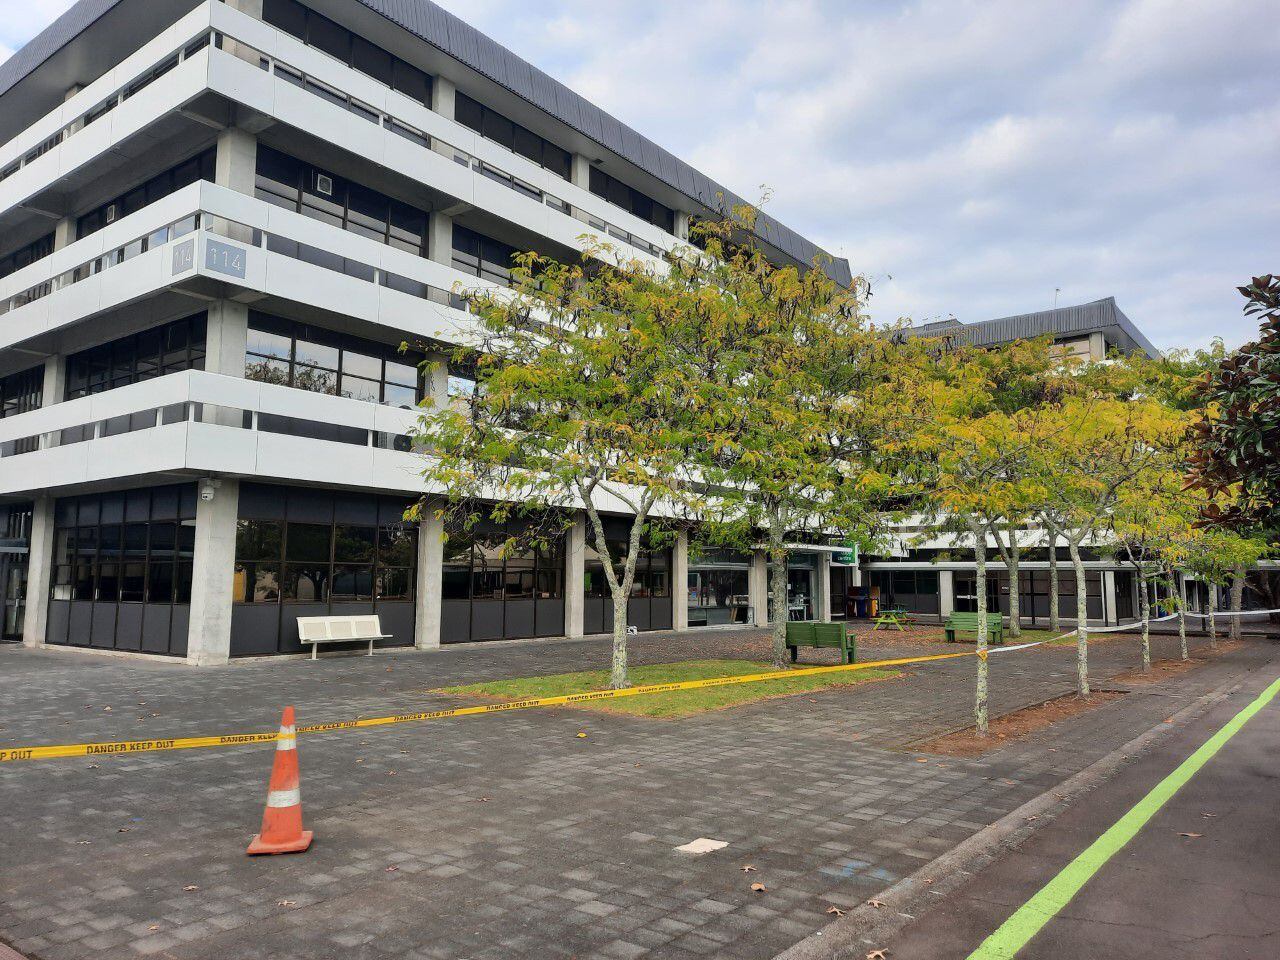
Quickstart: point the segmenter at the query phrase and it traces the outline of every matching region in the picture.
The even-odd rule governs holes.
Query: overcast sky
[[[1257,325],[1243,318],[1235,287],[1257,273],[1280,272],[1280,5],[1276,0],[999,0],[924,2],[821,0],[442,0],[443,5],[730,188],[753,200],[767,187],[772,215],[841,257],[872,280],[874,318],[980,320],[1051,307],[1088,301],[1113,294],[1124,311],[1161,347],[1204,345],[1218,335],[1234,346],[1253,336]],[[0,0],[0,60],[70,5],[69,0]]]

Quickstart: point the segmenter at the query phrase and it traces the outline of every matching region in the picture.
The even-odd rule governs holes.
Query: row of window
[[[54,573],[50,596],[56,600],[92,600],[101,603],[190,603],[195,536],[196,488],[191,484],[61,499],[55,507]]]
[[[458,91],[455,95],[455,119],[468,128],[545,168],[566,180],[571,179],[571,153],[556,145]]]
[[[517,520],[505,524],[483,523],[468,531],[453,531],[445,544],[442,600],[500,600],[563,599],[564,560],[563,538],[542,547],[518,544],[504,555],[504,548],[510,539],[521,536],[523,525]]]
[[[674,211],[643,193],[627,185],[596,167],[592,167],[589,176],[589,188],[591,192],[607,201],[628,211],[642,220],[659,227],[668,233],[674,233],[675,227]]]
[[[417,528],[402,518],[411,501],[401,498],[339,493],[247,483],[241,486],[235,562],[234,598],[237,603],[326,603],[332,601],[412,600],[417,552]]]
[[[433,80],[431,76],[294,0],[264,0],[263,11],[264,21],[415,100],[426,107],[431,108]]]
[[[68,357],[64,400],[69,400],[114,389],[175,372],[204,368],[206,341],[207,315],[203,312],[85,350]]]
[[[245,375],[247,379],[410,409],[421,399],[422,391],[418,365],[423,358],[415,353],[402,354],[394,347],[251,311],[249,325]]]
[[[505,286],[510,286],[513,259],[520,251],[515,247],[484,235],[455,223],[452,232],[452,266],[461,272],[483,278]]]
[[[257,171],[255,195],[262,200],[420,256],[426,256],[429,213],[364,186],[321,170],[293,157],[259,144],[257,155]]]
[[[80,217],[77,226],[77,238],[84,238],[125,217],[195,182],[202,180],[211,182],[215,181],[216,151],[214,147],[200,154],[174,166]]]
[[[54,235],[50,233],[28,244],[8,255],[0,259],[0,278],[4,278],[21,269],[52,254],[54,243]]]
[[[41,365],[0,378],[0,419],[38,409],[42,405],[44,369]]]

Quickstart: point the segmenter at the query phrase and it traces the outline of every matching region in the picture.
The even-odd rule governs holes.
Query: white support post
[[[939,582],[939,615],[944,618],[950,616],[955,610],[954,576],[954,572],[950,570],[942,570],[938,572]]]
[[[29,544],[26,598],[23,626],[23,644],[28,647],[39,647],[45,643],[47,634],[49,603],[54,557],[54,497],[46,496],[35,499],[33,506]]]
[[[816,587],[817,593],[817,618],[822,622],[831,622],[832,616],[831,580],[832,557],[829,552],[823,551],[818,553],[817,572],[817,583]]]
[[[453,218],[440,211],[433,211],[430,215],[428,234],[428,258],[435,262],[447,265],[452,265],[453,253]]]
[[[688,591],[689,569],[689,540],[687,531],[679,531],[674,545],[673,556],[672,587],[671,591],[673,607],[672,616],[673,628],[678,631],[688,630]]]
[[[197,508],[187,661],[197,666],[226,664],[230,656],[230,648],[239,483],[236,479],[222,479],[214,489],[212,499],[199,498]]]
[[[1102,570],[1101,575],[1103,625],[1110,625],[1119,624],[1118,614],[1115,570]]]
[[[565,600],[565,635],[572,638],[583,637],[585,630],[585,592],[586,518],[580,514],[567,532],[566,541]]]
[[[419,528],[415,598],[415,648],[421,650],[440,649],[442,636],[442,584],[444,545],[444,524],[432,505],[428,502],[424,507],[424,515]]]
[[[751,567],[749,573],[749,597],[754,625],[763,627],[769,624],[768,608],[769,594],[768,567],[767,551],[757,550],[752,553]]]
[[[584,190],[589,190],[591,163],[590,159],[584,155],[574,153],[571,159],[571,175],[570,179],[573,184]]]

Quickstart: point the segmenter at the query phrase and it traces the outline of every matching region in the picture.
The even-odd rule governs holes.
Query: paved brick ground
[[[260,817],[271,750],[252,747],[0,765],[4,839],[0,864],[0,938],[40,958],[254,958],[769,957],[829,922],[828,907],[857,904],[1161,719],[1199,694],[1267,660],[1273,647],[1254,642],[1175,680],[1161,682],[980,760],[920,757],[908,742],[964,724],[971,708],[972,660],[916,667],[897,680],[774,700],[678,722],[548,709],[313,736],[300,744],[305,815],[318,840],[303,856],[249,859],[242,852]],[[0,745],[270,730],[284,702],[296,703],[301,724],[452,703],[427,691],[451,683],[607,665],[607,643],[597,639],[452,648],[437,654],[392,653],[366,658],[241,663],[214,670],[71,653],[0,648]],[[994,713],[1072,690],[1072,650],[1043,648],[992,659]],[[747,632],[641,637],[632,646],[640,663],[695,657],[765,657],[767,637]],[[1101,680],[1134,665],[1133,644],[1115,641],[1094,650],[1092,673]],[[861,657],[916,654],[931,648],[875,633],[860,648]],[[696,857],[672,849],[701,835],[728,841],[725,850]],[[1174,641],[1161,638],[1156,653],[1171,655]]]

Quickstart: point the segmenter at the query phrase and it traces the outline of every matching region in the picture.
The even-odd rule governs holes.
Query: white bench
[[[368,656],[373,656],[373,642],[378,639],[390,639],[391,635],[383,634],[378,615],[297,617],[299,641],[312,645],[312,660],[317,659],[317,646],[322,643],[355,642],[369,642]]]

